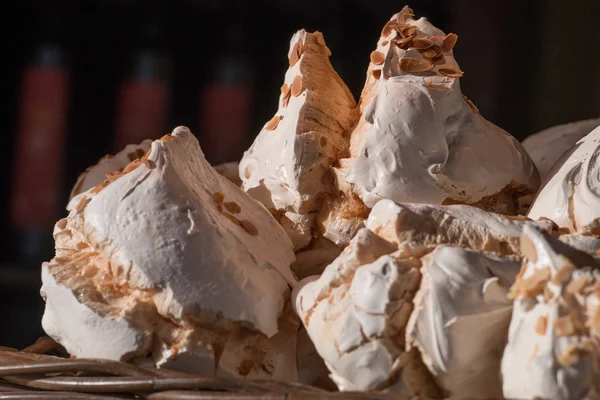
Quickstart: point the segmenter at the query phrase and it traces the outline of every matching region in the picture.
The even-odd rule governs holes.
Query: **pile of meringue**
[[[116,155],[103,158],[80,176],[68,205],[69,215],[55,223],[56,256],[42,265],[43,329],[74,357],[102,358],[214,376],[273,379],[308,384],[332,390],[390,392],[401,398],[444,399],[591,399],[600,397],[600,127],[600,118],[556,127],[529,137],[522,145],[502,129],[487,121],[461,92],[458,79],[463,75],[453,55],[457,34],[446,34],[406,7],[384,26],[368,67],[366,83],[358,104],[329,61],[330,52],[321,33],[301,30],[292,37],[278,108],[239,162],[212,167],[207,162],[194,135],[184,126],[158,140],[128,146]]]

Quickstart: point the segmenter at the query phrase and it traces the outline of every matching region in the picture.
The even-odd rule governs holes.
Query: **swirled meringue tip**
[[[504,397],[508,399],[596,399],[600,394],[600,292],[600,259],[580,252],[553,238],[543,234],[532,227],[525,226],[521,240],[522,251],[526,258],[522,270],[510,290],[510,297],[514,299],[513,310],[509,331],[508,343],[504,352],[501,366]]]
[[[404,242],[417,242],[429,247],[444,244],[457,245],[506,255],[515,254],[520,254],[519,240],[523,227],[531,225],[548,233],[553,231],[554,224],[548,220],[533,221],[523,217],[511,217],[485,211],[475,207],[466,205],[454,205],[448,206],[421,204],[397,204],[390,200],[380,200],[371,211],[365,225],[369,229],[383,238],[397,246]]]
[[[69,200],[77,195],[94,187],[103,181],[106,174],[125,168],[131,162],[137,159],[143,158],[150,148],[152,141],[148,139],[137,145],[132,144],[128,145],[122,150],[114,155],[107,155],[102,158],[94,165],[86,169],[78,178],[76,183],[70,192]]]
[[[579,141],[561,156],[548,173],[544,184],[538,193],[528,213],[529,218],[536,219],[543,217],[551,219],[560,227],[573,232],[591,235],[600,236],[600,230],[598,218],[600,218],[600,171],[598,160],[600,152],[600,126],[579,140]]]
[[[541,180],[544,181],[550,169],[559,158],[565,152],[590,132],[600,125],[600,118],[595,119],[590,119],[568,123],[551,127],[529,136],[521,142],[523,146],[534,162],[540,174]]]
[[[369,208],[382,199],[404,202],[434,204],[453,203],[472,204],[488,210],[509,214],[517,213],[517,197],[523,194],[534,193],[539,185],[539,175],[532,161],[519,142],[505,131],[484,119],[471,102],[462,95],[459,84],[460,71],[452,50],[457,38],[453,33],[447,35],[424,18],[414,19],[411,11],[406,7],[386,24],[375,49],[371,54],[366,83],[360,99],[361,118],[351,135],[350,157],[342,174]]]
[[[284,361],[289,348],[295,348],[295,327],[292,309],[285,310],[290,285],[297,283],[289,266],[294,260],[292,245],[283,229],[264,207],[215,171],[207,162],[196,139],[186,127],[177,127],[172,134],[152,142],[150,151],[121,170],[109,173],[104,181],[93,188],[74,197],[68,205],[69,216],[57,222],[54,231],[56,256],[42,267],[42,294],[47,304],[42,323],[47,333],[76,357],[96,357],[127,360],[150,356],[160,366],[201,369],[204,373],[275,376],[286,370],[287,378],[294,379],[294,373]],[[237,347],[249,340],[257,343],[258,352],[240,351]]]
[[[330,51],[325,44],[322,33],[311,33],[301,30],[292,36],[288,55],[289,65],[282,87],[277,111],[272,119],[267,122],[241,160],[239,170],[244,190],[270,208],[302,214],[317,210],[319,199],[334,191],[333,179],[329,170],[333,162],[348,152],[349,141],[347,134],[358,118],[358,109],[351,93],[329,62]]]
[[[514,281],[520,266],[518,256],[505,257],[459,247],[440,247],[421,259],[421,285],[414,299],[414,309],[406,327],[407,349],[417,348],[425,364],[439,385],[455,399],[478,399],[501,398],[502,390],[500,375],[500,365],[502,352],[506,343],[506,334],[510,322],[512,303],[507,297],[508,289]]]

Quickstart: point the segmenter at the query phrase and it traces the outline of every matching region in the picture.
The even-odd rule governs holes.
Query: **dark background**
[[[91,0],[45,2],[29,0],[12,3],[12,11],[3,10],[3,31],[0,124],[0,181],[6,195],[0,197],[0,227],[3,231],[0,253],[0,316],[5,323],[0,329],[0,345],[25,347],[42,334],[39,322],[44,306],[39,294],[39,263],[52,257],[52,224],[32,217],[25,223],[15,223],[11,201],[14,197],[17,165],[30,164],[29,173],[47,183],[49,164],[58,166],[60,179],[54,188],[57,197],[52,222],[66,214],[65,207],[70,189],[79,174],[100,157],[116,150],[117,133],[121,116],[127,119],[128,111],[118,100],[124,84],[141,81],[157,83],[169,94],[163,98],[164,117],[142,131],[143,136],[156,139],[178,125],[187,125],[198,137],[211,163],[236,160],[276,109],[279,90],[286,69],[289,40],[296,29],[320,30],[333,53],[332,63],[357,98],[361,91],[369,58],[385,22],[405,4],[401,1],[365,0],[284,0],[280,1],[188,0],[165,1]],[[555,0],[537,1],[415,0],[409,3],[418,17],[425,16],[442,30],[460,35],[454,53],[465,75],[461,80],[462,89],[487,118],[520,139],[552,125],[600,116],[600,30],[597,26],[600,4],[597,0],[563,1]],[[25,95],[24,80],[30,66],[56,66],[69,78],[62,136],[52,132],[24,133],[19,117]],[[31,135],[48,140],[57,149],[34,159],[25,159],[18,149],[18,141],[31,142]],[[35,198],[47,196],[30,188],[26,195]],[[157,115],[147,115],[148,120],[155,120]]]

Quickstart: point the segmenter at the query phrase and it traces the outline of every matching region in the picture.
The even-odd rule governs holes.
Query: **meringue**
[[[535,192],[539,185],[539,175],[531,159],[518,141],[505,131],[484,119],[470,102],[462,96],[458,79],[462,74],[451,50],[457,35],[446,35],[424,18],[414,20],[412,11],[406,6],[401,12],[393,16],[383,30],[367,72],[367,80],[360,99],[361,119],[351,135],[350,156],[346,162],[341,162],[341,173],[368,207],[373,207],[380,199],[388,199],[398,202],[437,204],[463,203],[476,205],[485,209],[508,214],[517,213],[519,195]]]
[[[152,140],[147,139],[137,145],[132,144],[128,145],[122,150],[114,155],[107,155],[102,158],[94,165],[86,169],[78,178],[70,193],[69,200],[77,195],[94,187],[104,181],[106,174],[115,171],[125,168],[131,162],[144,156],[150,148]]]
[[[417,204],[397,204],[389,200],[382,200],[375,205],[366,222],[366,227],[383,238],[397,246],[404,242],[413,242],[428,246],[433,246],[441,244],[449,244],[458,245],[474,249],[497,252],[505,255],[520,254],[519,240],[523,227],[529,225],[534,226],[548,233],[552,232],[554,223],[548,220],[531,221],[524,217],[511,217],[488,212],[472,206],[460,205],[443,206],[439,205]]]
[[[242,182],[239,176],[239,162],[227,162],[220,164],[214,166],[215,171],[226,178],[231,182],[237,186],[241,188]]]
[[[467,399],[502,398],[502,388],[499,373],[502,352],[506,343],[506,333],[511,319],[512,302],[505,296],[519,271],[520,265],[518,257],[504,257],[458,247],[438,247],[435,251],[421,258],[421,270],[422,278],[420,287],[414,299],[414,310],[410,317],[406,330],[407,349],[418,348],[424,362],[440,386],[455,398]]]
[[[177,127],[170,136],[153,142],[147,155],[131,163],[120,172],[110,173],[102,183],[74,197],[68,204],[69,217],[59,220],[55,227],[56,256],[42,267],[42,294],[47,304],[42,323],[46,332],[76,357],[90,356],[123,360],[151,355],[158,367],[179,360],[179,366],[194,365],[204,372],[251,376],[251,370],[264,371],[261,376],[279,376],[284,367],[286,379],[296,379],[283,355],[295,349],[295,327],[287,325],[285,338],[280,336],[287,317],[284,309],[289,293],[289,286],[297,282],[289,266],[294,260],[292,245],[283,229],[265,208],[219,174],[207,163],[196,139],[186,127]],[[236,350],[245,341],[257,344],[253,354]]]
[[[548,218],[555,222],[559,227],[568,229],[571,233],[596,234],[600,233],[597,220],[600,216],[600,183],[598,165],[598,156],[600,152],[600,126],[579,141],[565,153],[554,165],[548,175],[545,183],[538,193],[528,213],[530,219]]]
[[[534,162],[540,174],[542,181],[545,180],[547,174],[551,168],[561,155],[594,129],[600,125],[600,118],[596,119],[590,119],[559,125],[551,127],[529,136],[521,142],[523,146]]]
[[[331,372],[330,376],[340,390],[351,391],[382,390],[400,381],[398,390],[406,390],[410,393],[428,398],[439,398],[441,394],[417,356],[404,352],[404,328],[412,310],[412,299],[419,285],[419,261],[414,259],[397,259],[390,255],[396,247],[366,229],[361,229],[337,259],[327,267],[321,276],[310,277],[302,280],[293,293],[293,304],[318,352]]]
[[[301,30],[292,36],[288,56],[290,66],[286,72],[278,109],[274,117],[262,129],[251,146],[244,154],[239,166],[239,174],[242,180],[244,190],[270,208],[304,214],[318,209],[320,199],[333,192],[332,177],[329,170],[333,162],[348,152],[349,141],[347,135],[357,118],[356,103],[351,93],[329,62],[330,51],[325,44],[322,34],[318,32],[312,33]]]
[[[509,332],[508,343],[503,354],[502,367],[503,392],[506,399],[582,399],[597,398],[600,394],[600,355],[598,339],[600,335],[600,265],[598,259],[577,251],[553,238],[547,236],[527,225],[523,232],[521,243],[526,259],[522,270],[510,291],[511,297],[515,299]]]

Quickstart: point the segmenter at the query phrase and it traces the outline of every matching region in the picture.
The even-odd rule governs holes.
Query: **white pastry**
[[[511,217],[484,211],[476,207],[464,205],[455,205],[447,206],[420,204],[396,204],[389,200],[382,200],[375,205],[370,214],[366,223],[366,227],[385,239],[397,245],[403,242],[414,242],[429,246],[443,244],[449,244],[458,245],[470,248],[496,252],[503,254],[519,254],[519,239],[524,226],[531,225],[550,233],[553,228],[553,223],[547,220],[531,221],[524,217]]]
[[[523,147],[526,149],[534,162],[540,174],[541,179],[545,180],[547,174],[555,162],[559,159],[561,155],[594,129],[600,125],[600,118],[596,119],[589,119],[565,124],[551,127],[529,136],[522,142]]]
[[[537,398],[558,400],[595,399],[600,395],[600,266],[598,259],[573,249],[557,240],[542,234],[530,226],[525,226],[521,242],[526,260],[516,282],[511,288],[511,297],[515,299],[508,341],[502,360],[503,393],[506,399],[532,399]]]
[[[351,135],[350,158],[342,167],[341,173],[368,207],[373,207],[380,199],[389,199],[399,203],[404,202],[435,204],[473,204],[485,209],[508,214],[516,213],[518,207],[517,196],[535,192],[539,185],[539,175],[531,159],[518,141],[502,129],[487,121],[461,93],[458,77],[462,75],[452,50],[456,37],[453,33],[447,36],[424,18],[414,20],[411,10],[406,7],[393,17],[383,30],[367,72],[367,80],[360,99],[361,119]]]
[[[219,174],[207,163],[197,141],[186,127],[178,127],[166,139],[154,141],[148,155],[126,166],[123,171],[109,174],[106,180],[92,189],[73,198],[68,205],[69,215],[55,225],[56,257],[43,265],[43,295],[47,303],[42,327],[75,357],[94,356],[125,360],[150,354],[160,366],[181,356],[182,364],[193,364],[190,359],[197,358],[196,368],[212,365],[212,371],[226,370],[236,374],[237,363],[261,369],[261,361],[272,365],[262,369],[275,376],[279,373],[268,360],[277,359],[283,351],[280,338],[274,341],[285,318],[283,312],[290,285],[297,281],[289,268],[294,259],[293,247],[283,229],[265,208]],[[263,354],[254,360],[246,360],[242,353],[231,350],[235,356],[227,360],[223,357],[240,341],[235,334],[241,329],[246,329]],[[293,333],[285,342],[296,348]]]
[[[292,37],[288,55],[290,66],[286,72],[278,109],[274,117],[265,125],[241,160],[239,170],[244,190],[270,208],[304,214],[318,209],[320,199],[334,192],[333,178],[330,171],[331,164],[348,152],[349,141],[347,135],[358,117],[355,100],[344,83],[334,70],[329,61],[330,51],[325,44],[321,32],[309,33],[301,29]]]
[[[600,215],[600,168],[598,157],[600,153],[600,126],[579,141],[561,157],[548,174],[547,180],[539,192],[527,215],[532,219],[548,218],[554,221],[559,227],[568,229],[572,233],[576,232],[586,234],[600,235],[600,229],[598,219]]]
[[[517,256],[507,257],[498,256],[458,247],[438,247],[435,251],[421,258],[421,270],[422,278],[419,290],[414,299],[414,307],[406,331],[408,349],[414,347],[418,348],[424,362],[441,387],[457,399],[475,399],[502,398],[502,389],[499,370],[502,352],[506,343],[506,334],[510,322],[512,303],[506,295],[521,267]]]
[[[128,145],[122,150],[114,155],[107,155],[102,158],[94,165],[86,169],[78,178],[76,183],[72,189],[69,198],[70,200],[75,196],[92,188],[101,183],[106,178],[106,174],[125,168],[131,162],[137,159],[143,158],[150,148],[152,140],[147,139],[137,145],[132,144]]]

